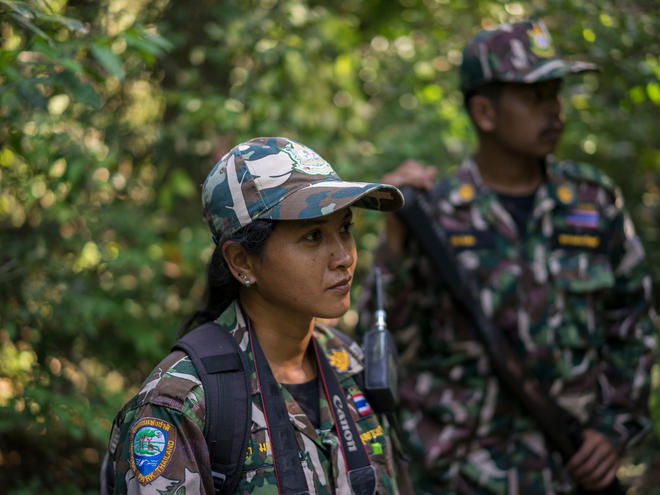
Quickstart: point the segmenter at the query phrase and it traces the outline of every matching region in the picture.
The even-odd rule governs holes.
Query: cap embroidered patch
[[[327,162],[314,151],[295,142],[291,142],[289,147],[288,145],[281,150],[288,155],[294,162],[293,168],[304,173],[314,175],[333,175],[333,170]]]
[[[555,53],[550,36],[545,27],[533,21],[532,25],[533,27],[527,31],[529,38],[531,51],[540,58],[547,58],[554,57]]]
[[[172,424],[162,420],[148,417],[140,419],[132,428],[130,438],[130,464],[139,482],[143,484],[147,484],[157,478],[166,468],[172,457],[176,440],[176,431]]]
[[[358,392],[352,395],[353,400],[356,407],[361,416],[365,416],[372,413],[372,408],[366,400],[363,394]]]
[[[343,349],[333,351],[329,358],[331,365],[339,372],[343,372],[347,370],[349,365],[349,358],[347,352]]]

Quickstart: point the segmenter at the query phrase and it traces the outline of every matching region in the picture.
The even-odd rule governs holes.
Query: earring
[[[249,277],[246,275],[242,275],[243,280],[246,287],[250,287],[251,283]]]

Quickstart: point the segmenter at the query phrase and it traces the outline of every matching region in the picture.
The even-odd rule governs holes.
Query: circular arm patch
[[[173,425],[165,421],[155,418],[147,417],[139,420],[131,429],[130,440],[130,461],[131,467],[139,482],[144,485],[152,481],[162,474],[172,458],[176,441],[176,431]]]

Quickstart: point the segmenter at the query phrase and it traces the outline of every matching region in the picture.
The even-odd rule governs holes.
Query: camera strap
[[[279,493],[288,495],[309,494],[309,490],[301,463],[304,457],[297,443],[294,428],[289,418],[288,413],[279,384],[275,379],[248,318],[248,331],[263,408],[264,415],[270,439],[272,453]],[[375,472],[357,430],[357,427],[349,409],[340,384],[325,355],[318,347],[316,340],[312,337],[312,343],[318,367],[318,372],[332,412],[352,491],[356,495],[374,495],[376,486]]]

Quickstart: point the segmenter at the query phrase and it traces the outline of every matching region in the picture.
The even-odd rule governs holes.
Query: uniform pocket
[[[589,293],[608,289],[614,285],[614,274],[610,263],[606,255],[598,253],[598,254],[582,251],[555,251],[550,258],[550,271],[554,276],[557,286],[571,293]]]
[[[361,440],[367,452],[376,471],[379,489],[378,493],[391,493],[392,488],[391,484],[394,476],[393,456],[391,440],[387,436],[385,428],[376,420],[376,415],[358,421],[357,425]],[[384,482],[390,486],[381,486]]]
[[[268,430],[264,428],[260,428],[260,429],[252,431],[246,451],[246,456],[243,471],[260,470],[263,468],[273,468],[273,462],[271,446],[268,435]]]
[[[549,260],[549,270],[552,275],[555,286],[553,305],[550,310],[555,314],[548,320],[556,324],[555,340],[565,346],[578,348],[597,347],[604,341],[604,329],[600,321],[604,310],[603,305],[605,292],[614,286],[614,274],[608,258],[605,254],[575,250],[559,250],[553,252]]]

